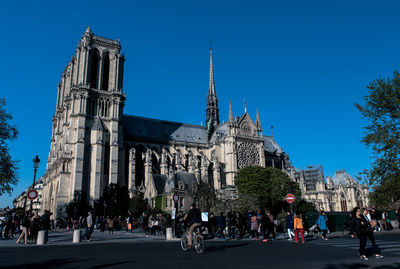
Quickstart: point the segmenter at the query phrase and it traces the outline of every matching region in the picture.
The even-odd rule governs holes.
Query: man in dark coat
[[[217,218],[217,224],[219,233],[218,233],[220,238],[223,240],[225,240],[224,229],[225,231],[226,225],[226,220],[223,212],[221,212],[219,216]]]

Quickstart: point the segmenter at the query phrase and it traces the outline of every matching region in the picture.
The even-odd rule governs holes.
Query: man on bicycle
[[[195,203],[192,203],[190,209],[188,213],[189,228],[188,233],[188,246],[186,246],[190,249],[192,245],[192,234],[194,230],[196,227],[200,227],[202,225],[201,212],[196,206]]]

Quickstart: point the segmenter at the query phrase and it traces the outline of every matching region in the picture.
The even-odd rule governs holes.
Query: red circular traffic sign
[[[173,196],[173,200],[174,202],[178,202],[179,198],[179,195],[178,194],[174,194]]]
[[[290,204],[294,202],[295,200],[295,199],[294,195],[289,193],[288,195],[287,193],[286,199],[285,197],[286,202]]]
[[[38,192],[35,190],[31,190],[27,193],[27,197],[32,200],[36,199],[38,196]]]

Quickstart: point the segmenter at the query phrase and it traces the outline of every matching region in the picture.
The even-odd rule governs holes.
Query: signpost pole
[[[173,222],[172,226],[173,230],[172,232],[174,237],[177,238],[179,237],[179,226],[178,228],[179,223],[176,221],[176,217],[178,212],[178,207],[179,195],[175,193],[173,196],[174,207],[173,210],[175,212],[172,212],[173,218]]]
[[[288,193],[285,199],[288,204],[289,202],[290,206],[291,214],[293,214],[293,204],[295,200],[295,198],[293,194],[292,193]]]

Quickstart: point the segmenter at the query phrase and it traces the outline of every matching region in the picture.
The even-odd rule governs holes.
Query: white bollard
[[[37,245],[41,245],[46,244],[45,239],[45,232],[47,231],[43,230],[40,230],[38,233],[37,241]]]
[[[77,229],[73,231],[73,243],[80,243],[81,241],[81,230],[79,229]]]
[[[169,227],[167,228],[166,229],[166,240],[171,240],[173,239],[172,228],[173,227]]]

